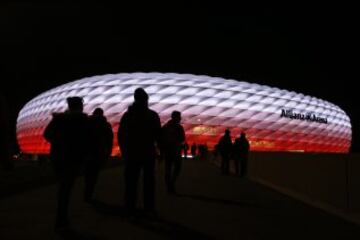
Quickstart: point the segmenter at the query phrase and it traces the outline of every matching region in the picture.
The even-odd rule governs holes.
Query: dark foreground
[[[123,167],[119,166],[105,169],[100,176],[96,194],[98,201],[95,205],[87,205],[82,201],[83,179],[79,178],[75,188],[71,204],[71,214],[73,230],[59,234],[53,232],[53,224],[55,208],[56,187],[53,183],[53,178],[45,176],[50,169],[44,168],[43,177],[30,184],[26,184],[27,171],[23,176],[18,176],[16,188],[21,188],[17,191],[12,191],[7,187],[3,172],[1,187],[5,189],[0,197],[0,240],[15,239],[327,239],[360,239],[360,228],[343,220],[298,202],[285,196],[250,181],[233,176],[221,176],[219,168],[209,163],[189,160],[184,162],[182,174],[178,182],[178,195],[168,195],[165,191],[163,176],[163,165],[158,166],[157,205],[159,215],[157,219],[143,217],[140,212],[140,217],[131,220],[125,217],[123,209]],[[10,181],[17,181],[13,173]]]

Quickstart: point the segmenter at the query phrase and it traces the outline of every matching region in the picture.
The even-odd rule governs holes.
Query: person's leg
[[[137,191],[138,181],[140,173],[140,168],[139,164],[134,163],[133,159],[129,159],[125,164],[125,171],[124,175],[125,179],[125,206],[129,214],[134,214],[136,207],[137,195]]]
[[[144,209],[147,211],[155,211],[155,159],[148,159],[146,160],[150,160],[144,164],[144,170],[143,175],[144,173],[143,181],[144,181],[143,185],[144,191]]]
[[[69,171],[70,172],[65,172],[60,176],[59,181],[58,191],[57,198],[57,207],[56,220],[55,227],[58,228],[67,227],[69,224],[68,210],[71,192],[72,188],[73,188],[76,176],[73,172]]]
[[[227,175],[229,174],[229,157],[228,156],[224,156],[223,160],[224,162],[224,174]]]
[[[235,172],[236,175],[239,175],[240,174],[239,169],[239,161],[238,157],[234,157]]]
[[[242,172],[242,176],[245,177],[246,177],[247,173],[247,169],[248,165],[247,167],[248,163],[247,165],[247,159],[244,158],[242,162],[243,162],[242,170],[243,168]]]
[[[94,166],[87,166],[85,169],[84,178],[85,182],[84,199],[87,202],[91,202],[93,199],[94,192],[99,172],[99,170],[98,166],[92,165]]]
[[[169,193],[171,190],[171,184],[172,174],[172,170],[173,162],[170,155],[168,154],[166,154],[165,157],[165,182],[167,190]]]
[[[174,161],[174,172],[172,177],[171,184],[172,192],[176,193],[176,189],[175,184],[177,179],[180,174],[182,165],[182,159],[180,155],[176,157]]]
[[[221,173],[224,174],[225,174],[225,168],[226,170],[225,161],[225,156],[223,155],[221,155]]]

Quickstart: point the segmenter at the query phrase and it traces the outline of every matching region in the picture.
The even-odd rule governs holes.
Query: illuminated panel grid
[[[51,113],[64,111],[66,107],[66,98],[72,96],[79,96],[84,98],[85,112],[90,113],[97,107],[103,108],[116,136],[119,121],[122,115],[133,101],[133,93],[136,88],[141,87],[147,91],[150,97],[150,108],[158,112],[163,123],[169,119],[172,111],[177,110],[182,112],[182,123],[185,129],[188,143],[206,144],[212,149],[226,128],[230,128],[233,138],[238,137],[241,131],[245,131],[251,143],[251,151],[293,151],[316,152],[349,152],[352,132],[349,118],[342,109],[332,103],[316,98],[297,93],[261,85],[215,77],[168,73],[123,73],[89,77],[65,84],[50,90],[36,97],[26,104],[19,114],[17,122],[17,138],[22,151],[26,153],[48,153],[49,145],[42,136],[44,129],[51,119]],[[327,119],[327,124],[281,117],[282,110],[291,110],[296,113],[312,113],[319,117]],[[114,154],[119,152],[115,138]]]

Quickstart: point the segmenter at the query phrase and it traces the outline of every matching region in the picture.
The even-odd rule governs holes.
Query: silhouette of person
[[[218,148],[221,158],[221,170],[222,174],[227,175],[229,174],[229,166],[230,156],[232,149],[232,142],[229,129],[227,129],[226,128],[225,133],[220,139],[218,144]]]
[[[112,148],[113,142],[113,135],[112,128],[110,124],[104,115],[103,109],[97,107],[93,112],[89,119],[91,128],[90,145],[89,147],[91,154],[87,159],[85,163],[84,173],[85,185],[84,197],[84,201],[90,203],[93,201],[93,195],[95,187],[98,177],[100,169],[104,166],[106,161],[111,155]]]
[[[207,160],[208,148],[207,144],[205,143],[206,144],[201,144],[198,146],[199,152],[199,159],[204,161]]]
[[[197,153],[197,146],[195,142],[191,145],[191,154],[193,158],[195,158]]]
[[[199,160],[204,160],[205,158],[205,149],[204,144],[199,144],[198,147],[199,156]]]
[[[209,151],[208,146],[206,142],[204,145],[204,160],[207,160],[208,158],[208,149]]]
[[[235,168],[236,174],[239,174],[239,166],[240,168],[240,176],[242,177],[246,176],[247,172],[248,155],[250,147],[250,145],[248,141],[244,132],[242,132],[239,138],[236,138],[234,144],[233,148],[233,152],[235,164]]]
[[[187,142],[186,141],[183,145],[184,159],[187,159],[187,157],[189,146]]]
[[[88,154],[87,150],[88,146],[89,120],[87,115],[83,113],[83,100],[79,97],[67,97],[68,110],[63,113],[54,113],[52,119],[45,129],[44,134],[45,139],[51,144],[50,155],[58,183],[57,204],[56,221],[55,225],[56,229],[67,227],[69,226],[68,211],[68,207],[71,193],[76,177],[79,173],[83,163]]]
[[[134,102],[123,115],[119,123],[118,136],[118,142],[125,162],[125,168],[124,172],[125,180],[125,206],[130,217],[135,215],[137,196],[137,189],[140,172],[143,171],[143,184],[144,208],[147,214],[154,215],[156,214],[155,207],[155,162],[157,153],[156,146],[159,142],[161,126],[160,118],[156,112],[148,108],[148,95],[143,88],[137,88],[134,93]]]
[[[176,193],[175,182],[180,173],[182,160],[181,155],[182,144],[184,143],[185,139],[185,133],[183,128],[180,124],[181,120],[181,113],[177,111],[172,111],[171,118],[162,128],[161,138],[162,144],[161,143],[163,155],[165,159],[165,181],[168,193]]]

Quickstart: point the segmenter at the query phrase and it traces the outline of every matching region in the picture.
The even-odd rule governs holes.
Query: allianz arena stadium
[[[115,136],[118,128],[118,124],[122,115],[133,101],[133,93],[136,88],[141,87],[145,89],[149,95],[149,107],[159,113],[162,123],[166,122],[170,117],[172,111],[177,110],[182,113],[182,123],[185,129],[188,143],[207,144],[208,148],[213,148],[226,129],[230,129],[232,138],[238,137],[242,131],[246,132],[252,151],[286,151],[309,152],[330,152],[347,153],[350,147],[352,133],[350,119],[342,109],[332,103],[313,97],[276,88],[240,81],[215,77],[186,74],[164,73],[124,73],[89,77],[65,84],[45,92],[36,97],[27,103],[20,112],[17,121],[17,136],[20,147],[24,153],[35,154],[45,154],[49,152],[49,145],[42,136],[45,128],[51,119],[53,112],[61,112],[66,110],[66,97],[77,96],[83,97],[85,106],[84,111],[89,114],[97,107],[103,108],[107,119],[112,125]],[[114,155],[119,152],[118,146],[114,138]]]

